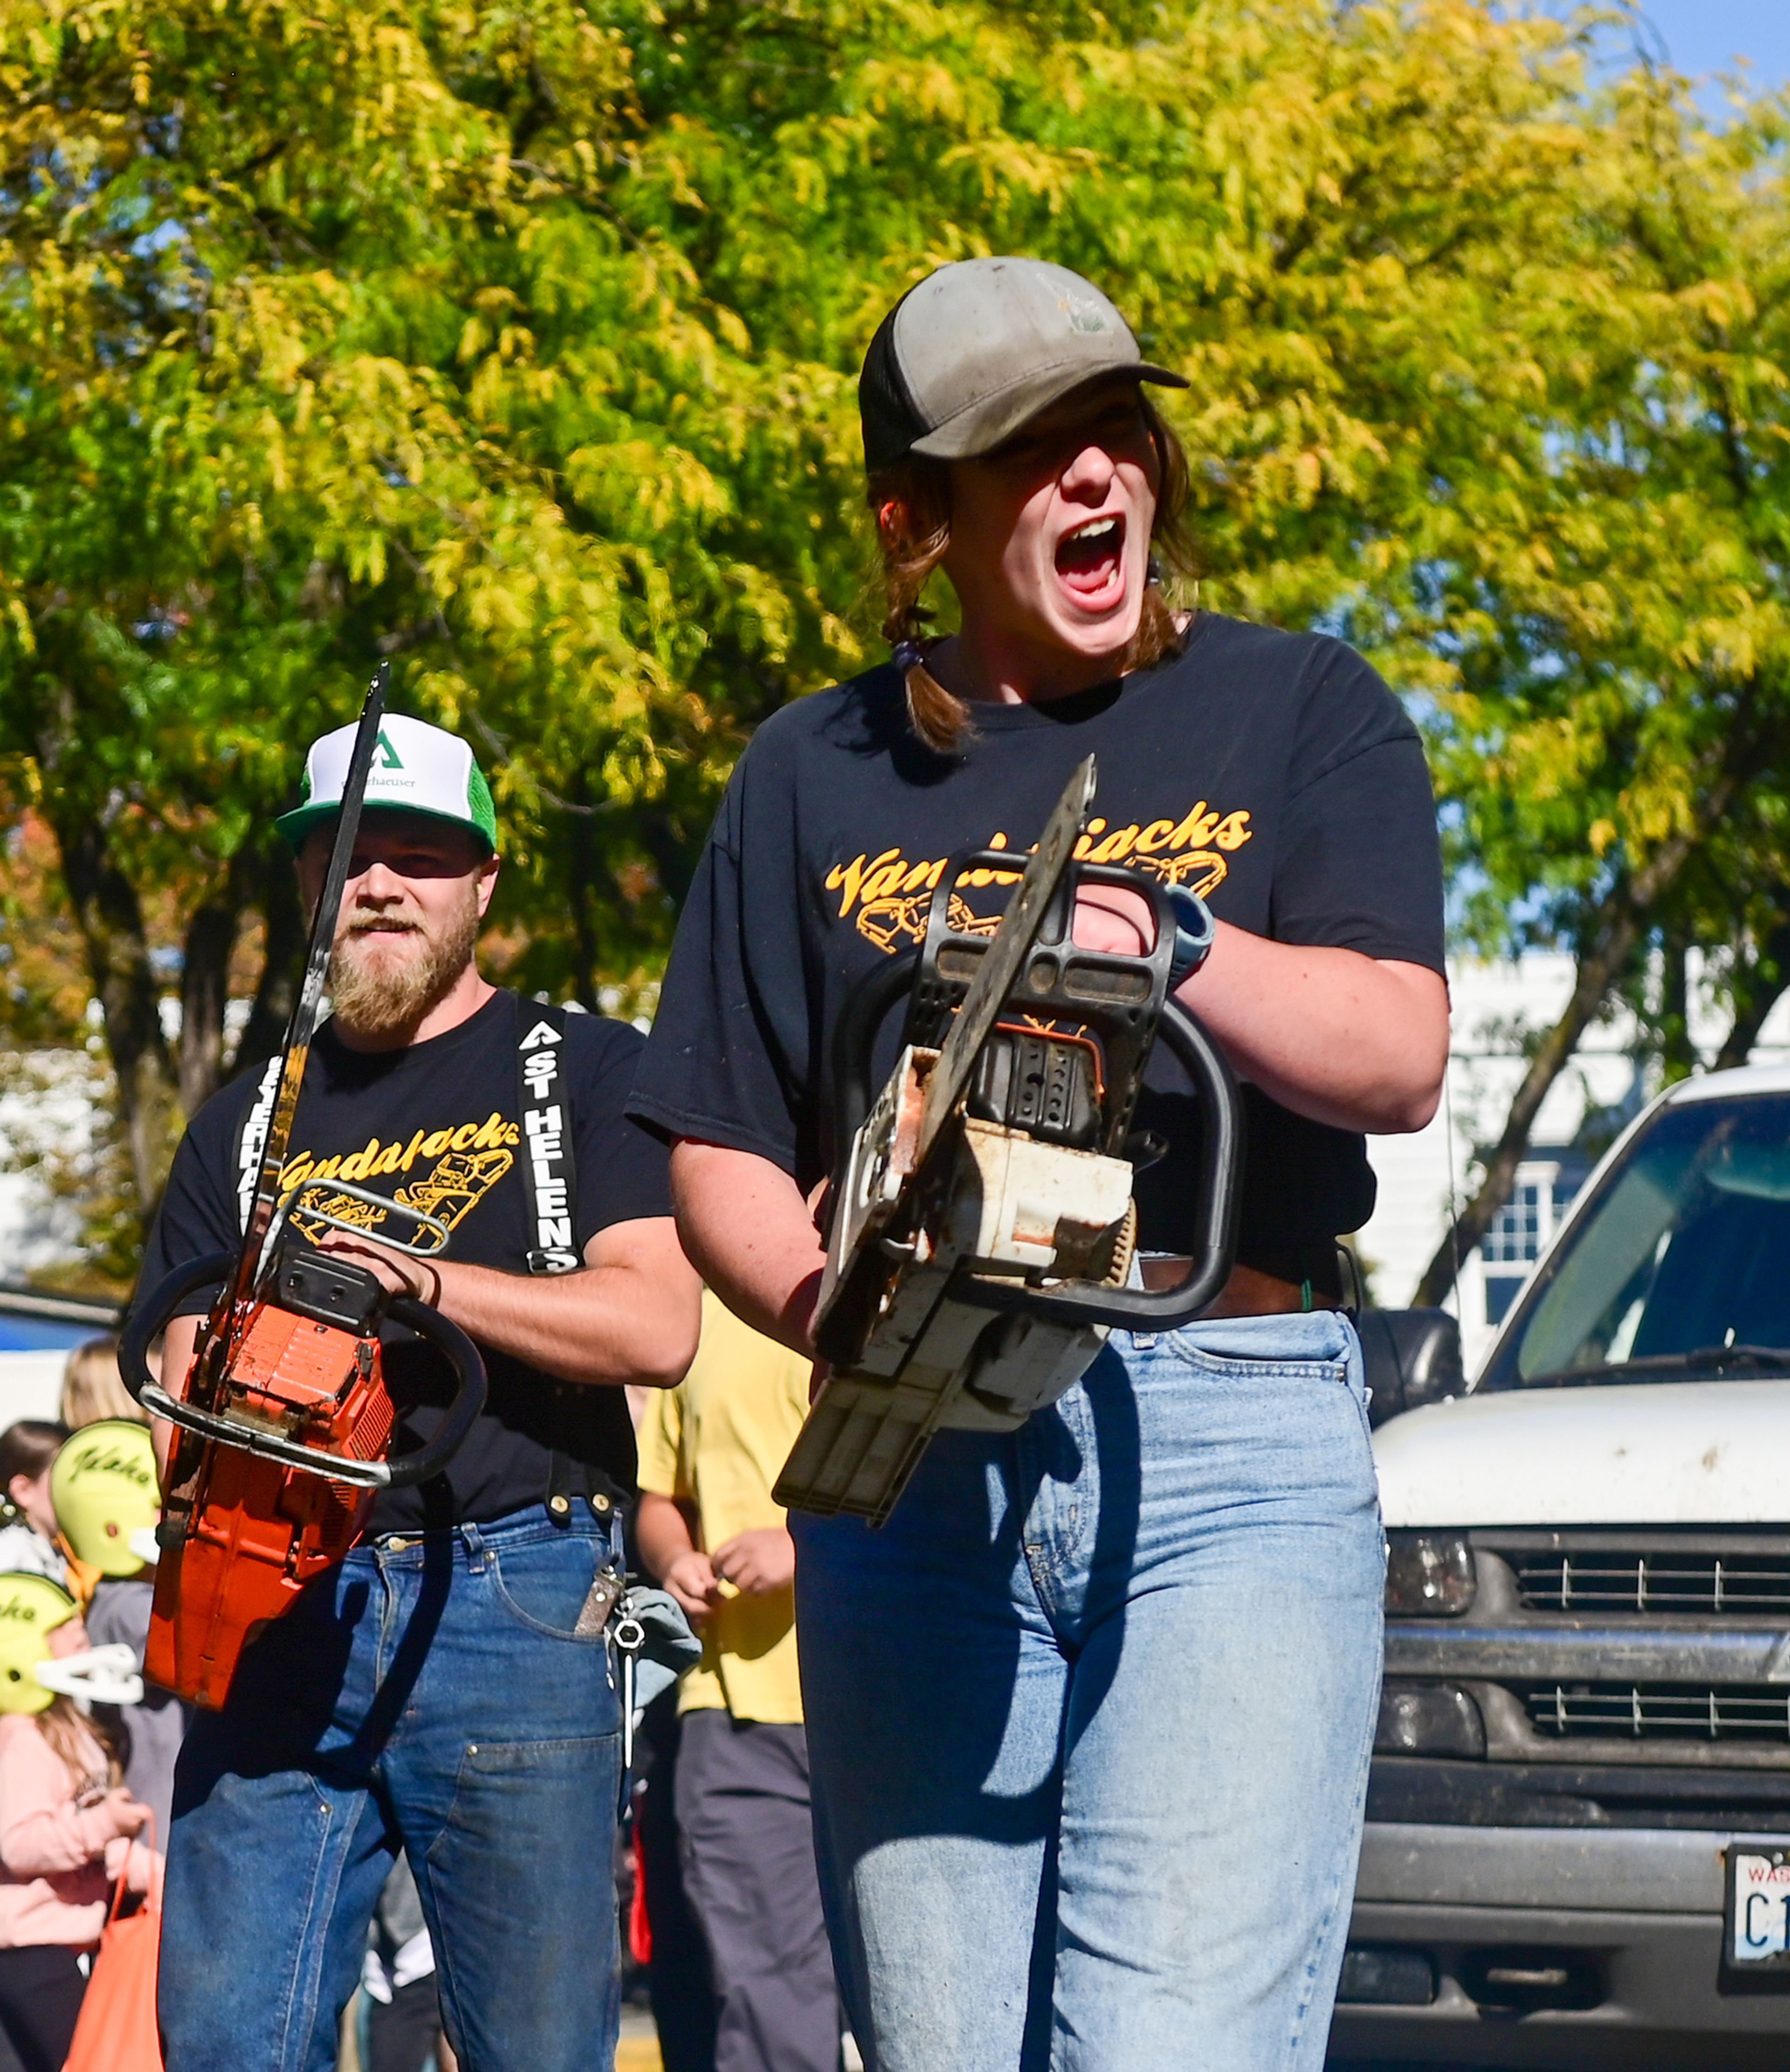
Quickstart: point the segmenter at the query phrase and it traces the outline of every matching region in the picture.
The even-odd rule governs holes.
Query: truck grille
[[[1663,1548],[1647,1554],[1599,1551],[1525,1552],[1512,1556],[1524,1605],[1540,1611],[1746,1617],[1790,1613],[1790,1557],[1771,1555],[1689,1555]]]
[[[1537,1733],[1551,1736],[1790,1743],[1790,1689],[1764,1693],[1756,1687],[1706,1688],[1585,1684],[1531,1685],[1522,1692],[1529,1718]]]

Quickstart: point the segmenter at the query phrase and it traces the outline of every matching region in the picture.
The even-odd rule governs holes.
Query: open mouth
[[[1055,550],[1055,565],[1066,587],[1080,601],[1108,602],[1106,593],[1123,587],[1122,557],[1125,533],[1124,518],[1111,516],[1090,520],[1066,535]]]

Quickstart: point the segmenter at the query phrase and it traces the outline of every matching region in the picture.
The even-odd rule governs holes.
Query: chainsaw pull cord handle
[[[171,1273],[147,1299],[134,1305],[119,1342],[120,1369],[128,1390],[145,1408],[199,1436],[279,1463],[366,1488],[406,1488],[430,1479],[449,1464],[485,1406],[487,1373],[476,1346],[457,1325],[412,1297],[394,1297],[385,1304],[385,1314],[433,1344],[455,1371],[459,1385],[440,1426],[423,1447],[395,1461],[361,1461],[331,1454],[272,1434],[252,1433],[220,1414],[202,1411],[172,1396],[156,1382],[147,1364],[148,1347],[171,1320],[181,1299],[204,1286],[218,1289],[228,1283],[236,1263],[236,1254],[222,1252],[200,1257]]]

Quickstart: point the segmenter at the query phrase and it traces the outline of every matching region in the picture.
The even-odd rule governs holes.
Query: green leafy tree
[[[1579,229],[1587,322],[1576,352],[1541,360],[1546,463],[1522,493],[1533,528],[1526,553],[1451,558],[1487,601],[1483,631],[1463,623],[1459,687],[1438,701],[1438,742],[1445,788],[1459,804],[1458,855],[1484,874],[1473,918],[1488,945],[1539,933],[1573,951],[1576,982],[1565,1012],[1537,1046],[1472,1198],[1430,1262],[1418,1299],[1438,1300],[1506,1196],[1542,1100],[1585,1030],[1650,951],[1662,960],[1655,1042],[1668,1077],[1690,1069],[1683,969],[1693,944],[1727,952],[1735,1022],[1722,1061],[1739,1063],[1782,983],[1784,797],[1790,788],[1790,604],[1784,558],[1790,498],[1790,317],[1783,109],[1768,103],[1714,134],[1685,101],[1680,83],[1642,72],[1615,95]]]
[[[1046,5],[511,0],[0,0],[0,753],[54,833],[69,912],[103,1015],[139,1203],[152,1202],[174,1130],[223,1069],[227,975],[251,942],[257,1005],[240,1058],[271,1042],[298,931],[287,875],[266,834],[310,735],[351,715],[374,656],[394,658],[403,704],[472,734],[493,774],[511,861],[494,942],[518,982],[586,1000],[650,985],[725,771],[767,712],[873,656],[853,390],[863,346],[892,297],[943,259],[1020,249],[1097,276],[1195,386],[1177,409],[1194,461],[1206,603],[1350,634],[1418,704],[1432,728],[1456,848],[1483,884],[1475,918],[1488,939],[1516,910],[1581,950],[1589,1013],[1615,983],[1683,866],[1775,752],[1776,644],[1769,543],[1780,134],[1767,110],[1712,138],[1665,83],[1587,92],[1584,23],[1508,18],[1472,0],[1337,7],[1314,0]],[[183,1035],[171,1050],[158,1014],[168,951],[182,965]],[[1722,470],[1718,388],[1747,458]]]

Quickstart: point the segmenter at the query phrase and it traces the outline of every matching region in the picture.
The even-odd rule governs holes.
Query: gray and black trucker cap
[[[1162,385],[1185,388],[1185,378],[1142,360],[1135,337],[1111,301],[1086,279],[1058,265],[1024,257],[994,257],[948,264],[911,289],[881,323],[870,346],[860,379],[859,396],[866,471],[874,473],[915,454],[945,460],[987,454],[1060,397],[1104,373],[1121,372]]]

